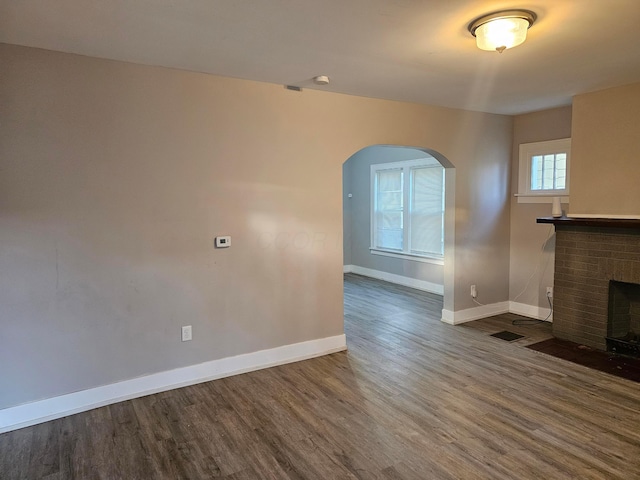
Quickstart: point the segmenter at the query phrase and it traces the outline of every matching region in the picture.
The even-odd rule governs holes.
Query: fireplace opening
[[[611,280],[609,286],[608,318],[606,343],[608,351],[640,358],[640,284],[620,282]]]

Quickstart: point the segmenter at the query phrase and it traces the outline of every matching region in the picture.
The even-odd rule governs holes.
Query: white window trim
[[[571,138],[564,138],[555,140],[520,144],[519,149],[519,170],[518,193],[515,194],[519,203],[552,203],[554,197],[561,197],[561,203],[569,203],[569,190],[570,188],[569,179],[571,152]],[[559,190],[531,191],[530,187],[531,183],[531,158],[536,155],[541,155],[555,153],[566,152],[567,156],[567,169],[566,188]]]
[[[376,255],[398,258],[417,262],[433,264],[438,265],[444,265],[444,257],[427,256],[405,253],[401,253],[393,251],[385,250],[378,248],[370,247],[370,253]]]
[[[370,168],[370,225],[371,229],[370,234],[370,253],[372,254],[390,257],[425,263],[429,263],[439,265],[444,265],[444,255],[422,255],[408,252],[382,249],[373,245],[373,241],[375,234],[375,214],[374,210],[375,200],[375,177],[377,171],[426,166],[432,165],[442,167],[442,165],[434,158],[426,158],[402,161],[379,164],[372,164]],[[404,189],[403,194],[403,205],[408,205],[409,199],[409,193],[408,189]]]

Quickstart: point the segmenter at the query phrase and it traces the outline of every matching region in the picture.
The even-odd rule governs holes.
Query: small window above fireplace
[[[568,203],[569,187],[569,173],[571,146],[571,138],[557,140],[519,144],[519,177],[517,198],[519,203],[551,203],[554,196],[564,197],[562,203]]]

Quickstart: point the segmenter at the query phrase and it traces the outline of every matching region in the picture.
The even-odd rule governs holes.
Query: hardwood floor
[[[132,400],[9,433],[0,435],[0,479],[156,479],[385,479],[640,479],[640,390],[637,384],[561,360],[489,336],[490,322],[509,322],[509,318],[492,319],[471,327],[455,327],[440,323],[441,297],[354,275],[345,275],[345,322],[349,351]]]

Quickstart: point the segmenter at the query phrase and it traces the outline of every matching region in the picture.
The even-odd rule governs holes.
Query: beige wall
[[[459,163],[453,158],[449,157],[456,167],[455,172],[455,269],[454,275],[455,297],[455,310],[477,307],[470,295],[470,285],[476,284],[479,303],[487,305],[508,300],[509,240],[509,206],[510,153],[512,141],[512,117],[505,118],[504,123],[488,122],[469,116],[468,123],[459,125],[462,134],[457,140],[460,147],[471,147],[460,158],[471,158],[469,162]],[[446,256],[445,246],[445,295],[447,291],[447,277],[451,264]]]
[[[548,225],[536,223],[536,218],[551,215],[551,203],[518,203],[516,197],[511,196],[511,209],[509,299],[529,306],[547,308],[549,307],[546,295],[546,286],[553,286],[555,233],[553,228]],[[517,193],[519,169],[519,144],[551,140],[571,137],[572,108],[569,106],[522,115],[514,117],[514,128],[511,184],[512,194]],[[553,236],[542,251],[542,246],[548,236]],[[573,191],[570,200],[573,202]],[[563,205],[565,211],[568,205]]]
[[[467,286],[476,282],[484,304],[508,299],[508,189],[512,119],[508,117],[311,91],[293,92],[279,86],[0,44],[0,236],[0,408],[210,360],[342,333],[342,164],[352,153],[372,144],[431,147],[456,165],[455,259],[448,274],[447,309],[456,310],[472,307]],[[216,251],[212,243],[216,235],[232,235],[232,248]],[[193,342],[179,341],[180,325],[193,324]]]
[[[576,96],[573,102],[573,131],[572,154],[570,177],[571,185],[571,196],[570,215],[619,216],[640,217],[640,169],[638,165],[640,154],[640,83]]]

